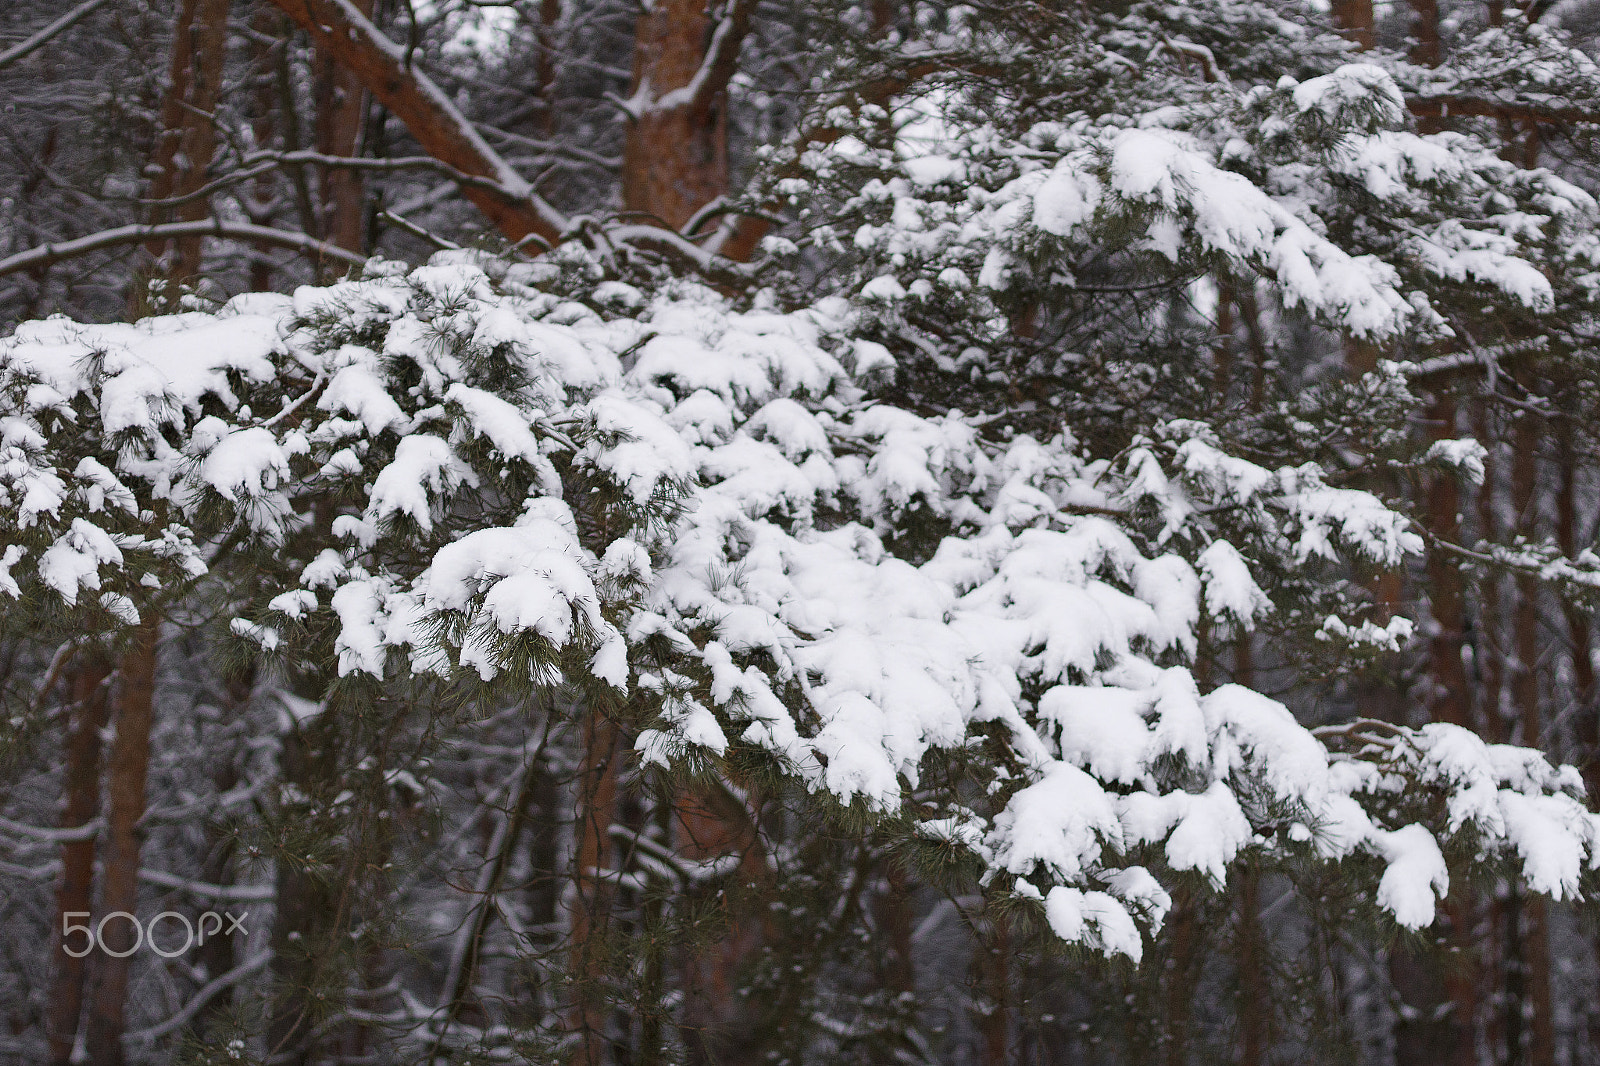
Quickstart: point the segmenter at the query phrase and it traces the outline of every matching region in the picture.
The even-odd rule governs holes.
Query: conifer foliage
[[[657,1],[635,17],[632,72],[607,71],[598,38],[631,21],[607,2],[403,5],[281,0],[177,6],[183,43],[256,85],[166,113],[150,144],[207,143],[207,182],[165,173],[125,225],[46,238],[0,259],[0,275],[29,275],[0,348],[0,634],[8,698],[1,822],[9,1054],[64,1062],[958,1062],[1335,1058],[1416,1047],[1417,996],[1431,978],[1454,1029],[1428,1046],[1455,1061],[1556,1061],[1551,923],[1595,891],[1600,859],[1588,613],[1600,575],[1576,514],[1595,500],[1587,434],[1600,217],[1583,162],[1600,76],[1586,51],[1530,10],[1451,22],[1448,58],[1436,9],[1408,53],[1369,46],[1375,23],[1277,2],[828,5],[826,46],[790,62],[785,42],[816,38],[815,12]],[[123,322],[50,271],[122,247],[143,249]],[[251,910],[247,926],[166,956],[149,918]],[[100,12],[91,1],[0,51],[0,79]],[[318,70],[325,145],[301,149],[286,104]],[[590,173],[557,192],[522,174],[521,148]],[[1536,613],[1568,632],[1562,672],[1539,664]],[[528,55],[538,76],[517,107],[481,86],[512,83]],[[349,218],[367,183],[407,208]],[[1540,167],[1537,145],[1557,123],[1569,139]],[[1222,978],[1201,948],[1227,928]],[[313,267],[268,261],[268,248],[306,252]],[[202,235],[250,247],[204,257]],[[1452,971],[1427,946],[1470,952]]]

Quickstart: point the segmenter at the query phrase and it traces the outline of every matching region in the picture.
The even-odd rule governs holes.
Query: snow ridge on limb
[[[364,280],[124,327],[31,326],[0,345],[1,385],[26,401],[7,425],[5,519],[41,533],[6,550],[7,594],[59,600],[136,581],[145,569],[103,516],[167,505],[168,534],[294,544],[297,561],[252,593],[235,630],[273,650],[324,647],[340,675],[377,682],[404,673],[569,684],[630,699],[640,759],[657,763],[760,757],[829,802],[858,807],[962,854],[988,887],[1034,901],[1060,937],[1136,961],[1171,904],[1163,880],[1187,874],[1220,884],[1244,854],[1288,861],[1364,860],[1376,871],[1375,903],[1408,928],[1427,924],[1449,883],[1448,854],[1514,862],[1530,889],[1564,897],[1580,891],[1600,839],[1572,771],[1439,725],[1416,731],[1364,723],[1315,736],[1274,700],[1235,685],[1203,693],[1189,667],[1203,613],[1244,628],[1275,607],[1251,574],[1269,549],[1275,566],[1314,567],[1328,554],[1388,559],[1417,550],[1399,519],[1368,494],[1328,486],[1312,467],[1273,471],[1228,454],[1193,424],[1172,424],[1118,461],[1087,455],[1069,436],[987,441],[957,412],[931,418],[869,394],[852,311],[840,301],[788,313],[738,309],[702,289],[682,288],[615,319],[523,284],[528,268],[510,267],[498,286],[462,252],[405,275],[375,266]],[[117,449],[57,429],[65,412],[123,435],[154,425],[185,437],[183,447]],[[307,552],[296,501],[338,499],[331,538]],[[1250,511],[1262,535],[1242,546],[1218,538],[1215,510]],[[925,550],[908,550],[895,538],[918,521],[938,529]],[[968,775],[952,791],[940,764],[959,751]],[[1135,515],[1165,515],[1159,539],[1138,533]]]

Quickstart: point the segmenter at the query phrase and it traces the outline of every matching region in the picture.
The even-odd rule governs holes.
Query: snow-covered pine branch
[[[0,344],[0,382],[18,402],[8,422],[4,520],[28,536],[8,549],[6,593],[66,609],[159,572],[134,549],[172,543],[195,568],[222,537],[286,546],[268,582],[240,583],[236,631],[270,653],[323,656],[337,675],[373,684],[408,674],[566,686],[627,708],[641,762],[668,766],[753,758],[797,779],[820,801],[852,807],[963,856],[991,888],[1036,901],[1060,938],[1135,959],[1168,908],[1171,877],[1193,873],[1219,885],[1242,857],[1310,863],[1368,857],[1376,903],[1406,928],[1429,924],[1450,880],[1446,857],[1512,863],[1532,890],[1568,898],[1597,861],[1600,832],[1572,771],[1442,724],[1326,746],[1273,700],[1233,684],[1204,692],[1191,669],[1203,615],[1246,629],[1274,607],[1244,552],[1216,538],[1208,512],[1223,503],[1277,533],[1288,566],[1354,553],[1391,564],[1420,546],[1403,519],[1366,492],[1329,486],[1314,467],[1270,470],[1225,452],[1197,426],[1172,425],[1123,457],[1089,455],[1068,435],[988,440],[959,412],[927,417],[866,389],[884,354],[855,333],[858,314],[838,299],[790,312],[738,308],[700,288],[613,300],[637,311],[614,317],[536,287],[537,267],[491,264],[494,282],[468,253],[445,253],[409,274],[375,263],[366,279],[282,297],[243,296],[221,310],[105,327],[38,322]],[[895,551],[908,522],[942,529],[931,551]],[[311,498],[337,501],[324,540],[300,517]],[[1158,549],[1130,522],[1143,506],[1165,517]],[[166,517],[135,536],[107,518],[118,512]],[[929,772],[956,751],[966,755],[964,780]],[[207,580],[230,582],[225,558]]]

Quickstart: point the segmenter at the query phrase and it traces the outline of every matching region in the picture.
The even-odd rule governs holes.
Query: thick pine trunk
[[[1356,43],[1361,50],[1371,49],[1376,45],[1374,10],[1372,0],[1332,0],[1331,8],[1334,21],[1345,36]]]
[[[78,932],[69,939],[61,934],[69,918],[74,925],[88,924],[93,907],[94,843],[93,837],[62,844],[62,876],[57,891],[56,914],[52,929],[53,949],[51,994],[45,1022],[52,1066],[68,1066],[80,1028],[88,961],[87,938]],[[98,653],[84,651],[69,674],[69,719],[64,754],[62,829],[75,829],[89,824],[100,812],[101,733],[106,725],[108,702],[105,688],[112,662]],[[83,954],[75,958],[64,949],[70,947]]]
[[[115,704],[114,731],[107,764],[107,819],[99,922],[106,922],[98,937],[104,947],[95,954],[96,974],[87,1023],[87,1049],[92,1066],[120,1066],[125,1061],[122,1048],[128,987],[135,942],[134,923],[138,918],[138,880],[142,833],[138,824],[145,812],[159,627],[159,619],[149,611],[135,630],[131,646],[122,654]],[[134,917],[105,920],[118,912]]]
[[[703,99],[674,103],[668,94],[689,86],[706,58],[705,46],[712,27],[703,0],[657,0],[639,15],[635,31],[632,90],[642,106],[628,131],[624,146],[622,184],[624,208],[653,216],[676,230],[683,227],[697,210],[728,191],[729,171],[725,91],[721,89],[703,94]]]
[[[175,26],[168,85],[162,100],[161,128],[152,153],[150,199],[164,199],[191,195],[204,186],[216,146],[217,130],[212,117],[219,102],[223,76],[230,0],[182,0]],[[177,282],[191,281],[200,274],[202,237],[194,236],[170,241],[171,256],[157,266],[162,274]],[[208,198],[198,197],[173,206],[154,209],[150,222],[203,220],[211,214]],[[168,249],[166,241],[146,245],[148,254],[159,262]]]

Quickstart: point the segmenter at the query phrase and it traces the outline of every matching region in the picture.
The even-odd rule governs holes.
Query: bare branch
[[[461,246],[457,243],[432,233],[394,212],[386,210],[380,213],[380,217],[406,232],[426,241],[443,250],[459,250]],[[531,234],[523,240],[537,239],[537,234]]]
[[[290,248],[306,254],[337,260],[356,266],[365,265],[365,257],[300,233],[251,224],[210,219],[197,221],[144,225],[131,225],[98,232],[72,240],[42,245],[0,260],[0,276],[51,264],[106,248],[186,236],[211,236]]]
[[[34,826],[16,822],[0,816],[0,830],[37,840],[56,843],[90,840],[96,838],[104,827],[104,819],[97,818],[78,826],[59,829]]]
[[[152,1043],[168,1034],[183,1028],[219,993],[264,968],[272,957],[270,952],[263,951],[202,986],[180,1011],[152,1027],[128,1034],[123,1037],[125,1045],[140,1042]]]
[[[109,0],[84,0],[86,1],[45,27],[37,33],[4,52],[0,52],[0,69],[3,69],[25,57],[106,4]]]
[[[290,151],[261,151],[249,153],[240,160],[240,166],[247,168],[225,174],[193,192],[180,196],[138,201],[145,207],[169,207],[204,198],[219,190],[257,177],[283,166],[315,165],[327,168],[390,172],[421,169],[443,174],[462,187],[474,186],[509,196],[512,192],[492,180],[467,174],[431,156],[419,156],[392,158],[368,158],[334,155],[307,150]]]
[[[236,902],[269,901],[275,898],[276,892],[273,885],[217,885],[197,881],[161,871],[141,867],[138,873],[138,879],[145,883],[185,892],[200,899]]]

